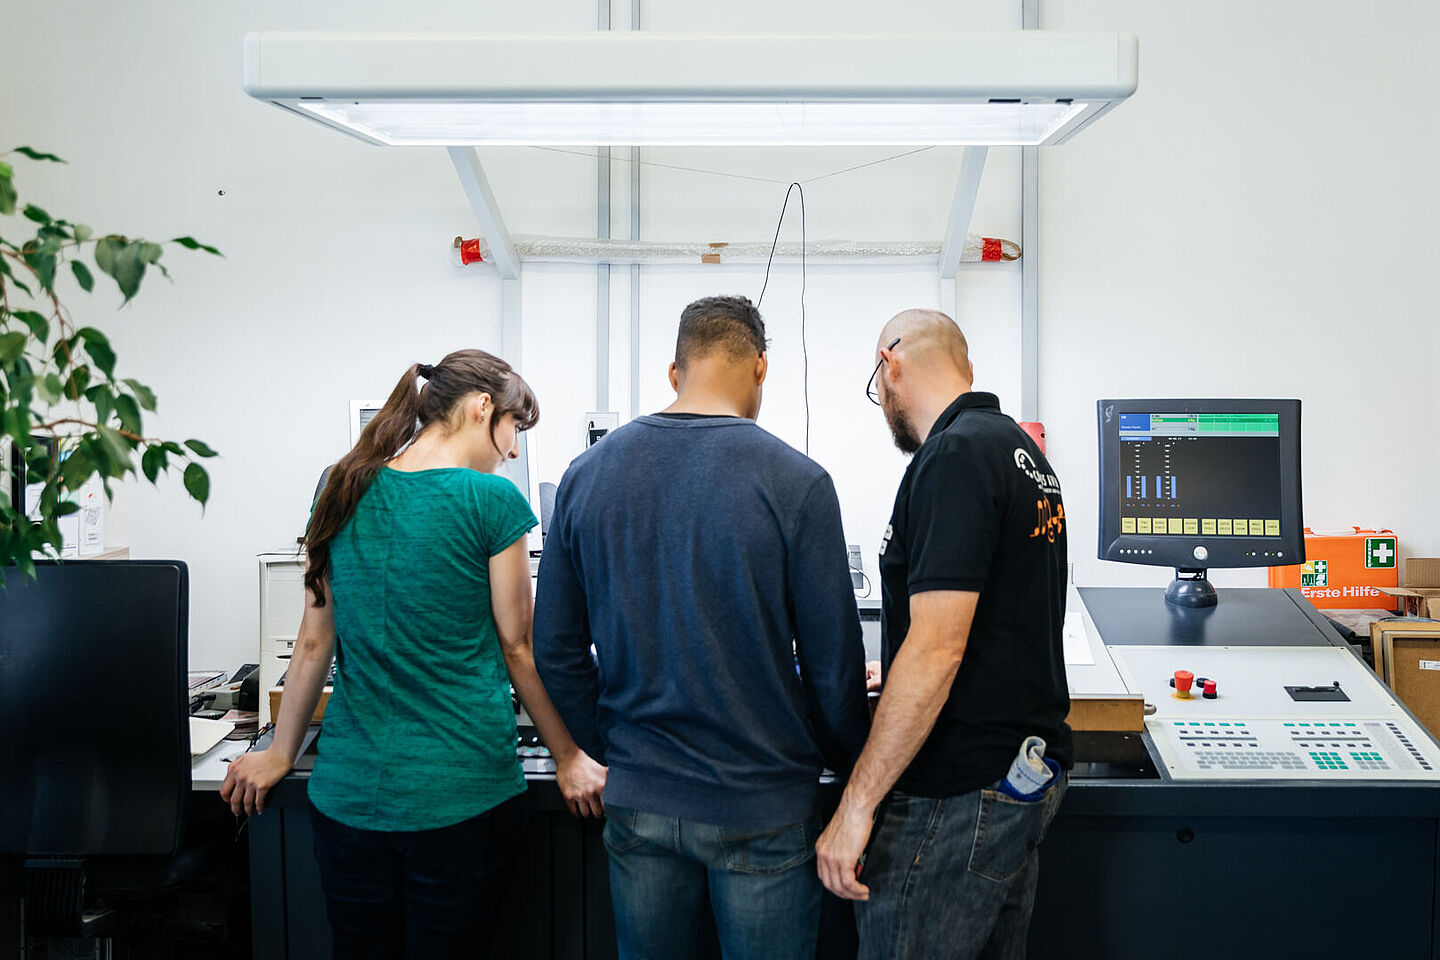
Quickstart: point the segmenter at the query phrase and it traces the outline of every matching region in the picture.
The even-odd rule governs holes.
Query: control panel
[[[518,726],[516,751],[525,774],[555,774],[556,765],[549,750],[544,744],[534,726]]]
[[[1440,780],[1440,749],[1427,732],[1411,719],[1370,671],[1349,652],[1339,647],[1214,647],[1138,646],[1110,647],[1111,654],[1129,689],[1140,691],[1157,710],[1145,724],[1169,774],[1173,779],[1220,780]]]

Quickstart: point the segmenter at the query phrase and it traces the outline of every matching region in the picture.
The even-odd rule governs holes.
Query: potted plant
[[[182,443],[146,435],[144,413],[156,410],[156,395],[140,381],[117,375],[117,358],[105,333],[92,326],[76,326],[60,298],[59,285],[72,283],[88,294],[95,285],[95,269],[113,279],[128,305],[151,267],[170,277],[162,261],[166,245],[115,233],[99,236],[87,225],[55,217],[34,204],[20,204],[10,157],[19,156],[32,161],[64,163],[59,157],[25,146],[0,155],[0,216],[14,219],[0,220],[0,454],[0,557],[0,584],[12,564],[23,574],[33,574],[35,557],[58,556],[64,544],[59,521],[80,508],[68,495],[98,476],[108,499],[112,494],[110,482],[140,471],[152,485],[167,470],[181,469],[185,491],[203,507],[209,496],[210,478],[200,460],[217,455],[204,441],[192,439]],[[39,496],[21,513],[12,500],[11,489],[21,481]],[[168,243],[218,256],[221,252],[186,235]]]

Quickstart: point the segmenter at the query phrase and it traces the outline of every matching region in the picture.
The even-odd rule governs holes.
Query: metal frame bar
[[[631,264],[630,269],[630,336],[629,341],[630,361],[630,386],[629,397],[630,415],[632,419],[640,415],[639,397],[640,389],[640,264]],[[630,149],[630,211],[631,217],[630,238],[637,241],[640,237],[641,212],[641,159],[639,146]],[[641,0],[630,0],[631,31],[641,31]]]
[[[1021,304],[1021,360],[1020,367],[1021,411],[1020,420],[1024,422],[1039,421],[1039,317],[1038,284],[1039,214],[1038,147],[1022,147]],[[1039,30],[1039,0],[1021,0],[1023,30]]]
[[[976,201],[989,148],[982,146],[973,146],[965,149],[953,197],[950,216],[939,259],[939,272],[942,280],[954,280],[957,271]]]
[[[476,150],[472,147],[448,147],[447,151],[491,252],[491,259],[498,271],[501,281],[501,354],[516,370],[523,369],[523,332],[521,264]]]
[[[595,356],[595,411],[602,412],[610,410],[610,321],[611,269],[609,263],[598,263],[597,268],[596,287]],[[597,151],[597,239],[611,238],[611,148],[601,146]],[[597,31],[608,31],[612,30],[610,0],[597,0]]]
[[[491,258],[503,279],[519,279],[521,266],[498,205],[475,147],[446,147],[491,252]]]

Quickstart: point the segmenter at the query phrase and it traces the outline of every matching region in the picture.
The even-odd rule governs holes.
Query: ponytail
[[[455,350],[436,365],[414,364],[406,370],[375,417],[367,424],[354,448],[333,467],[313,510],[305,538],[308,561],[303,583],[319,607],[326,603],[324,586],[331,572],[330,544],[354,515],[358,503],[381,468],[402,451],[430,424],[452,419],[464,399],[476,393],[489,393],[494,408],[491,425],[492,440],[496,423],[503,415],[514,415],[518,430],[527,430],[539,420],[538,404],[529,386],[504,360],[479,350]],[[422,390],[418,378],[430,381]]]
[[[308,559],[304,584],[314,598],[316,607],[326,603],[323,586],[330,574],[330,543],[353,515],[356,506],[381,467],[400,452],[415,437],[421,404],[417,381],[421,365],[415,363],[401,377],[382,407],[366,426],[354,448],[334,466],[313,509],[305,539]]]

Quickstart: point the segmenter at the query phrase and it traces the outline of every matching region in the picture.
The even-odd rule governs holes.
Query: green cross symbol
[[[1372,537],[1365,540],[1365,568],[1370,569],[1389,569],[1396,567],[1396,540],[1392,537]]]

